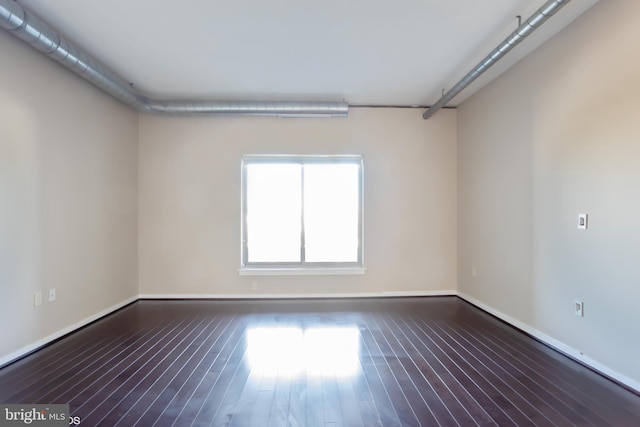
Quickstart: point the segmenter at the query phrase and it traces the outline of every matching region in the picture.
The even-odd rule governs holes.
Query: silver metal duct
[[[127,105],[144,112],[178,115],[259,115],[289,117],[347,117],[349,107],[347,102],[303,101],[296,102],[282,101],[173,101],[153,100],[139,93],[128,83],[60,35],[50,26],[12,0],[0,0],[0,26],[46,55]]]
[[[428,119],[444,106],[505,55],[521,42],[571,0],[549,0],[535,13],[521,25],[497,47],[483,59],[468,73],[460,80],[435,103],[427,110],[423,114],[423,119]]]

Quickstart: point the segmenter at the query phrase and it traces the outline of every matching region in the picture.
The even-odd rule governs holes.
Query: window
[[[242,272],[265,271],[313,272],[323,271],[362,272],[362,207],[363,169],[361,156],[244,156],[242,164]]]

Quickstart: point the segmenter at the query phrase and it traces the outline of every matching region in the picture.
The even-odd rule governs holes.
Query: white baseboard
[[[412,291],[369,293],[327,294],[144,294],[130,298],[93,315],[9,354],[0,357],[0,368],[37,350],[65,335],[75,331],[90,323],[140,299],[218,299],[222,300],[227,299],[285,299],[306,298],[310,299],[329,298],[349,298],[394,297],[437,296],[455,296],[457,291]]]
[[[562,353],[579,361],[593,369],[623,384],[640,393],[640,382],[630,378],[586,356],[577,350],[530,326],[497,310],[462,292],[450,290],[442,291],[405,291],[372,293],[284,294],[142,294],[136,297],[132,297],[50,335],[38,341],[7,355],[0,357],[0,368],[50,343],[55,340],[119,309],[139,299],[261,299],[300,299],[343,298],[406,297],[441,296],[457,296],[532,336]]]
[[[444,291],[403,291],[391,292],[369,293],[328,293],[306,294],[259,294],[255,293],[249,294],[140,294],[139,299],[219,299],[223,300],[228,299],[310,299],[333,298],[364,298],[387,297],[410,297],[433,296],[456,296],[457,292],[453,290],[446,290]]]
[[[457,295],[461,298],[487,312],[534,337],[558,351],[578,361],[600,373],[617,381],[640,393],[640,382],[630,378],[590,358],[579,351],[548,335],[495,309],[464,293],[458,291]]]
[[[54,333],[42,339],[5,356],[0,356],[0,368],[14,361],[31,353],[48,344],[65,335],[75,331],[101,318],[139,299],[136,297],[131,297],[96,314],[88,317],[76,323]]]

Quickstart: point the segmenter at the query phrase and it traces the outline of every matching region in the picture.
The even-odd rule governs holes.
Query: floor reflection
[[[249,364],[253,372],[265,375],[288,375],[329,376],[346,377],[355,375],[359,370],[360,335],[358,327],[312,327],[304,329],[297,327],[258,327],[247,329],[247,356]]]

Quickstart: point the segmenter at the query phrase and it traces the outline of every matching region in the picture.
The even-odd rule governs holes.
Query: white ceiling
[[[517,27],[517,14],[527,18],[544,4],[544,0],[175,0],[17,0],[20,4],[40,17],[145,94],[161,98],[182,99],[248,99],[347,100],[350,104],[379,105],[430,105],[438,99],[443,88],[449,88]],[[453,105],[459,103],[578,16],[598,0],[574,0],[478,81],[455,99]]]

